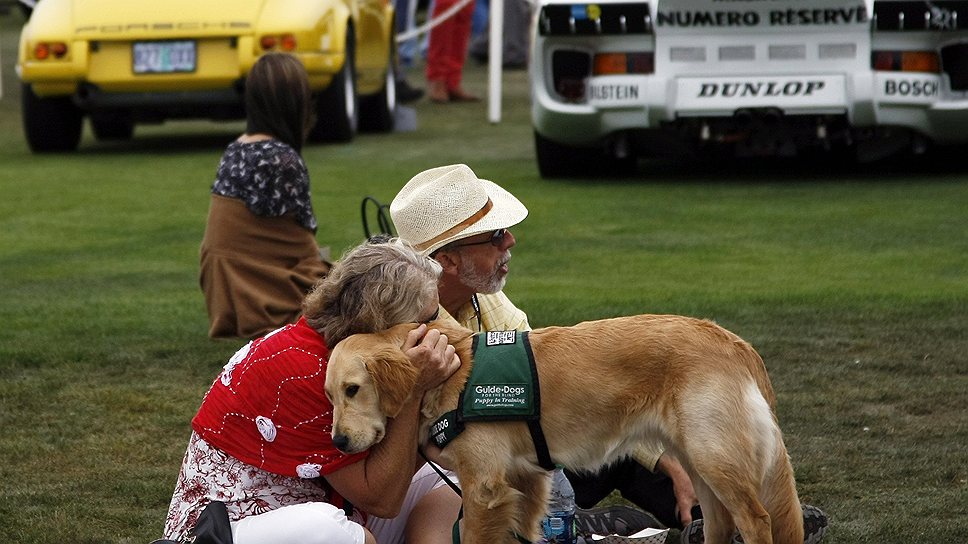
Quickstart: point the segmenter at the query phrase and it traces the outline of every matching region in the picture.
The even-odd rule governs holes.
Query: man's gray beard
[[[458,273],[458,277],[462,284],[473,289],[476,293],[491,294],[501,291],[505,285],[507,276],[498,275],[499,264],[490,274],[480,273],[472,266],[468,265],[466,261],[462,261]]]

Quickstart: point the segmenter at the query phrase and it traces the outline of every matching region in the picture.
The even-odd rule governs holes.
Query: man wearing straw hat
[[[437,260],[445,268],[439,284],[440,303],[444,310],[458,321],[474,331],[493,330],[525,330],[530,328],[526,314],[515,307],[502,292],[515,239],[508,229],[522,221],[528,214],[527,208],[510,193],[491,181],[479,179],[467,165],[454,165],[430,169],[417,175],[404,186],[391,203],[390,212],[399,236],[414,245],[418,251]]]
[[[514,306],[503,292],[515,239],[509,229],[527,218],[528,210],[516,197],[493,182],[481,179],[466,165],[450,165],[427,170],[416,175],[399,192],[390,205],[390,213],[399,236],[414,245],[418,251],[435,259],[443,268],[438,287],[442,315],[447,314],[466,327],[474,331],[531,329],[526,314]],[[620,489],[624,496],[656,514],[665,525],[678,527],[691,521],[691,509],[697,501],[689,478],[676,460],[664,454],[658,443],[654,452],[642,452],[638,462],[630,460],[616,464],[597,475],[567,474],[575,488],[578,505],[590,508],[614,489]],[[609,509],[580,510],[576,518],[580,530],[602,534],[617,532],[628,534],[658,523],[645,512],[625,507],[614,507]],[[656,468],[661,470],[670,477],[656,473]]]

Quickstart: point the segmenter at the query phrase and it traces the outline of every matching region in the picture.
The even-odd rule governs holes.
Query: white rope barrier
[[[398,44],[427,33],[433,28],[437,26],[453,16],[459,11],[470,3],[476,0],[462,0],[436,17],[431,19],[424,24],[409,31],[397,34],[396,39]]]

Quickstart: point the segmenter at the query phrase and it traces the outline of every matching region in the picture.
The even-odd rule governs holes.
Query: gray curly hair
[[[437,285],[441,272],[439,263],[420,254],[408,243],[397,238],[386,241],[368,241],[348,251],[334,266],[326,277],[318,281],[303,303],[303,312],[308,324],[324,338],[329,348],[352,334],[376,332],[397,324],[418,321],[420,314],[437,297]]]

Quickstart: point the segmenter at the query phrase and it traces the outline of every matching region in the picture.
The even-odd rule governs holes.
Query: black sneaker
[[[615,534],[623,536],[628,536],[649,527],[660,528],[664,527],[651,514],[633,507],[621,505],[588,509],[577,509],[575,516],[576,533],[590,540],[592,534],[605,535]]]
[[[702,518],[695,519],[683,528],[681,532],[680,539],[681,544],[704,544],[704,535],[703,531],[704,523]]]
[[[411,86],[406,80],[401,78],[396,81],[396,95],[400,103],[406,104],[414,102],[418,100],[424,96],[424,90],[422,89]]]
[[[829,524],[827,516],[823,511],[814,506],[803,504],[802,508],[804,520],[804,544],[818,544],[825,535]],[[695,519],[681,531],[680,544],[704,544],[703,525],[703,519]],[[732,544],[743,544],[742,536],[737,533],[732,540]]]
[[[811,505],[802,505],[804,520],[804,540],[805,544],[818,544],[826,534],[829,523],[828,517],[823,511],[816,507]]]

